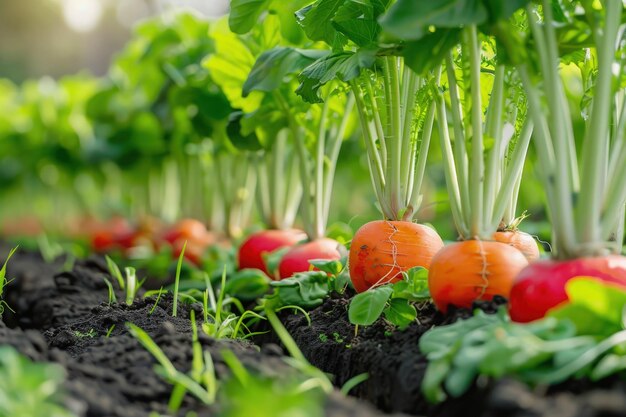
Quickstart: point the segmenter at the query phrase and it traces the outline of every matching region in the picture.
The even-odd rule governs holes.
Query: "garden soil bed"
[[[355,388],[351,393],[361,399],[366,399],[383,411],[440,417],[465,416],[500,417],[593,417],[626,416],[626,383],[614,378],[595,385],[586,381],[571,381],[555,387],[537,387],[533,390],[511,378],[495,381],[481,380],[468,392],[460,398],[450,399],[439,405],[429,404],[421,394],[420,388],[427,364],[425,357],[419,352],[418,341],[422,334],[433,326],[446,324],[471,316],[471,310],[452,310],[445,317],[435,312],[432,305],[425,305],[419,313],[419,322],[413,324],[403,331],[394,330],[381,319],[371,326],[358,329],[355,335],[355,327],[348,320],[348,296],[331,298],[310,313],[311,327],[303,315],[282,315],[283,322],[304,354],[313,365],[333,375],[335,384],[340,386],[352,377],[367,372],[370,378]],[[482,303],[474,306],[492,314],[505,300],[501,299],[490,303]],[[277,342],[269,337],[268,342]]]
[[[148,416],[152,411],[167,416],[167,405],[172,387],[154,373],[155,359],[126,331],[125,322],[132,322],[146,331],[155,341],[179,370],[189,371],[192,356],[190,314],[190,308],[201,312],[201,305],[180,306],[177,317],[171,317],[171,297],[163,296],[151,315],[155,298],[138,298],[132,306],[114,303],[108,306],[108,289],[103,278],[109,275],[101,259],[94,258],[76,263],[70,272],[59,272],[62,262],[47,264],[36,254],[19,251],[10,261],[7,276],[14,279],[6,289],[5,298],[16,314],[7,310],[0,324],[0,343],[14,346],[18,351],[34,360],[54,362],[64,366],[68,376],[65,386],[67,394],[67,406],[79,416],[92,417],[121,417]],[[294,371],[283,361],[282,350],[276,345],[267,344],[260,350],[249,342],[231,341],[217,341],[202,335],[200,341],[204,349],[211,352],[219,378],[229,372],[220,355],[224,349],[232,350],[249,371],[268,376],[284,375]],[[366,402],[333,393],[325,404],[326,416],[368,416],[374,417],[383,415]],[[188,394],[179,412],[182,417],[192,409],[199,417],[219,414],[219,404],[209,408]],[[3,246],[1,253],[3,260],[9,250]],[[123,293],[117,292],[118,299],[122,299]]]
[[[171,317],[171,297],[163,296],[152,314],[155,298],[138,298],[132,306],[117,304],[108,305],[108,289],[103,278],[108,275],[104,262],[96,257],[77,263],[70,272],[60,272],[63,262],[47,264],[37,254],[19,251],[9,262],[8,276],[15,279],[6,289],[5,299],[16,312],[6,311],[0,324],[0,344],[10,344],[33,360],[60,363],[67,371],[67,404],[78,416],[119,417],[148,416],[151,411],[166,415],[171,386],[154,373],[155,360],[126,331],[124,323],[131,322],[144,329],[156,342],[179,370],[188,371],[192,357],[189,309],[201,312],[201,305],[180,305],[178,317]],[[513,380],[489,381],[481,380],[464,396],[435,406],[427,403],[419,391],[427,363],[417,347],[420,336],[432,326],[445,324],[470,315],[469,311],[457,310],[445,317],[438,314],[427,304],[420,311],[420,320],[403,331],[395,331],[380,320],[372,326],[355,330],[347,318],[348,297],[335,296],[311,312],[312,325],[301,315],[282,315],[282,319],[307,358],[316,366],[333,375],[335,384],[340,386],[353,376],[367,372],[370,378],[352,390],[355,399],[333,394],[326,403],[326,416],[381,416],[385,413],[402,413],[432,416],[573,417],[626,416],[626,384],[616,379],[595,386],[585,382],[572,382],[553,388],[540,387],[532,390]],[[217,341],[205,336],[200,336],[202,347],[212,353],[219,377],[228,374],[228,369],[221,359],[223,349],[232,350],[249,370],[270,376],[293,372],[283,361],[282,350],[272,336],[264,336],[255,341],[262,346],[260,350],[249,342]],[[187,395],[179,416],[192,409],[200,416],[217,415],[220,409],[206,406]],[[477,306],[488,312],[495,312],[498,302]],[[3,247],[0,254],[4,258],[9,248]],[[118,300],[124,295],[117,291]],[[105,335],[114,326],[109,336]]]

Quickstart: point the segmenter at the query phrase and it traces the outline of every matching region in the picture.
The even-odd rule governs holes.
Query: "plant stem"
[[[378,104],[372,84],[371,79],[365,75],[364,78],[365,92],[369,101],[372,119],[374,124],[375,130],[380,146],[380,154],[379,158],[382,164],[382,171],[385,172],[387,163],[387,147],[385,134],[381,118],[380,107]]]
[[[319,124],[315,159],[314,190],[313,201],[314,199],[315,225],[314,224],[315,234],[314,238],[317,239],[324,237],[325,233],[324,210],[324,162],[325,156],[327,128],[326,128],[328,116],[330,99],[327,97],[322,106],[322,110]]]
[[[445,100],[442,92],[439,91],[436,98],[436,103],[440,144],[442,151],[442,156],[444,164],[446,179],[446,184],[448,191],[450,205],[456,227],[462,239],[466,239],[470,237],[470,231],[465,222],[461,209],[460,194],[456,171],[454,158],[450,141],[445,105]]]
[[[450,52],[446,58],[446,69],[449,88],[451,111],[454,133],[454,154],[456,169],[456,175],[460,192],[460,208],[466,224],[470,223],[469,213],[463,210],[464,207],[470,207],[469,195],[468,168],[467,153],[465,144],[466,138],[464,132],[463,120],[461,114],[461,105],[452,55]]]
[[[285,187],[284,183],[285,179],[285,158],[287,142],[287,131],[281,131],[277,134],[272,152],[272,182],[271,186],[273,187],[271,197],[272,201],[270,218],[272,219],[270,226],[273,228],[281,228],[284,220],[285,194]]]
[[[390,178],[388,190],[388,194],[391,204],[391,208],[394,214],[393,218],[396,219],[403,207],[401,196],[402,194],[402,177],[401,173],[402,163],[402,151],[404,147],[403,143],[405,139],[402,133],[400,94],[399,71],[396,57],[387,57],[385,61],[385,71],[388,73],[389,85],[391,96],[386,98],[390,104],[390,111],[388,115],[391,121],[391,137],[390,170]]]
[[[272,162],[269,153],[256,155],[255,160],[255,164],[257,168],[258,186],[256,195],[260,214],[265,225],[270,228],[275,228],[271,214],[273,213],[271,201],[272,189],[269,182],[268,175],[268,171]]]
[[[385,174],[381,160],[380,155],[377,150],[368,119],[367,112],[362,92],[356,81],[351,81],[351,86],[355,97],[355,101],[361,125],[361,130],[365,140],[366,150],[368,158],[368,164],[370,175],[377,199],[380,203],[382,212],[386,219],[393,219],[393,215],[387,207],[385,196],[385,191],[386,185],[385,178]]]
[[[355,101],[353,94],[349,94],[346,103],[340,124],[333,137],[331,137],[329,160],[330,162],[324,180],[324,194],[323,198],[324,202],[324,224],[327,224],[329,217],[332,193],[337,162],[343,140],[350,116],[352,113]]]
[[[483,142],[482,119],[482,103],[480,87],[480,67],[481,65],[479,43],[477,33],[477,29],[475,25],[471,25],[467,30],[467,36],[470,64],[470,88],[472,100],[471,108],[472,134],[472,156],[470,162],[470,173],[469,180],[471,213],[470,234],[471,238],[482,238],[484,233],[482,220],[483,216],[484,172],[483,152],[484,150]]]
[[[517,142],[510,161],[508,165],[498,192],[496,193],[496,197],[493,206],[492,215],[489,224],[490,230],[497,230],[498,226],[502,220],[507,206],[510,206],[511,197],[514,192],[516,183],[521,178],[526,155],[533,131],[533,125],[531,121],[527,119],[524,124],[518,142]]]
[[[612,93],[612,74],[615,55],[615,42],[619,27],[621,15],[622,2],[617,0],[607,0],[606,5],[605,25],[603,29],[596,28],[598,63],[598,73],[595,88],[589,126],[584,137],[582,159],[582,169],[581,173],[582,181],[579,199],[580,204],[578,214],[579,235],[582,243],[592,244],[602,241],[602,231],[600,225],[603,192],[606,186],[607,158],[609,147],[609,124],[612,101],[614,97]]]
[[[497,65],[495,69],[495,76],[494,83],[489,101],[488,118],[486,128],[487,134],[492,138],[494,142],[492,147],[488,154],[486,175],[485,180],[483,223],[487,226],[493,216],[494,202],[498,187],[498,170],[505,148],[503,141],[503,132],[502,113],[504,102],[504,85],[505,67],[502,65]]]
[[[302,216],[304,220],[304,226],[305,232],[310,239],[313,239],[316,234],[312,218],[314,211],[313,202],[311,199],[311,188],[310,167],[308,153],[301,130],[293,116],[285,99],[279,93],[275,93],[274,97],[287,117],[290,130],[293,137],[294,144],[299,161],[300,173],[300,178],[303,185]]]

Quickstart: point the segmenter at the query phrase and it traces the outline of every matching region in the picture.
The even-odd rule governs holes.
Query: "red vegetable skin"
[[[580,276],[588,276],[595,277],[603,281],[610,282],[626,287],[626,257],[612,255],[604,257],[592,257],[561,261],[551,260],[536,262],[523,269],[516,278],[510,294],[509,311],[512,320],[518,322],[529,322],[543,318],[549,310],[568,300],[565,287],[566,283],[572,278]]]
[[[301,241],[307,238],[303,231],[292,229],[288,230],[264,230],[253,234],[248,237],[239,248],[238,255],[238,261],[239,269],[252,268],[259,269],[270,275],[266,267],[264,259],[264,255],[284,247],[292,246]]]
[[[435,230],[427,226],[405,221],[384,221],[380,220],[367,223],[360,228],[355,234],[352,241],[349,260],[350,275],[353,285],[357,292],[362,292],[374,286],[400,280],[402,276],[400,272],[419,266],[429,269],[433,257],[444,245],[442,240]]]
[[[130,224],[125,218],[117,216],[110,219],[95,230],[91,239],[93,249],[97,252],[105,252],[117,247],[127,248],[130,240],[131,241],[135,231]]]
[[[322,238],[310,242],[295,246],[284,255],[279,265],[279,275],[281,280],[292,276],[296,273],[312,270],[316,270],[309,262],[309,260],[317,259],[332,260],[337,260],[341,259],[340,244],[335,240],[327,238]]]

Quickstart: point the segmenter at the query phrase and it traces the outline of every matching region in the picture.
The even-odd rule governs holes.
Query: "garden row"
[[[307,359],[350,385],[362,370],[372,374],[355,390],[386,410],[436,413],[419,401],[435,403],[465,396],[482,380],[510,376],[532,387],[553,387],[571,380],[614,381],[626,370],[623,308],[626,304],[626,258],[622,257],[626,200],[625,7],[620,0],[560,2],[446,0],[441,2],[325,0],[294,2],[234,0],[228,18],[210,24],[187,13],[145,22],[114,63],[106,80],[71,79],[5,87],[0,103],[0,136],[7,149],[4,175],[20,190],[35,186],[78,228],[60,227],[69,237],[84,236],[98,252],[119,251],[134,267],[121,269],[107,257],[108,278],[96,284],[108,293],[108,305],[133,305],[142,284],[158,300],[171,297],[173,317],[179,304],[201,305],[201,332],[216,339],[248,338],[270,329],[302,370],[314,372]],[[354,233],[329,228],[340,151],[355,137],[361,138],[373,196],[383,219],[367,223]],[[542,186],[551,229],[550,260],[541,260],[536,240],[517,229],[526,214],[518,208],[519,191],[529,176],[523,167],[531,163]],[[433,201],[425,185],[434,165],[441,170],[455,233],[444,238],[458,241],[447,245],[432,226],[418,223]],[[391,366],[392,380],[376,370],[388,363],[366,349],[369,340],[390,356],[401,346],[419,355],[414,360],[403,355]],[[194,350],[192,381],[210,390],[210,381],[201,379],[212,367],[200,348]],[[395,394],[384,389],[396,383],[421,389],[396,407]],[[192,383],[165,365],[161,372],[179,394]],[[492,300],[483,311],[453,323],[456,312]],[[124,215],[104,223],[92,220],[107,206]],[[49,240],[39,238],[39,246],[51,261],[59,251]],[[32,166],[20,163],[27,152],[42,153]],[[167,281],[137,280],[137,268],[144,277],[169,276]],[[251,219],[266,230],[247,233]],[[580,88],[576,102],[567,91]],[[278,317],[286,321],[294,343]],[[326,330],[326,315],[334,318]]]

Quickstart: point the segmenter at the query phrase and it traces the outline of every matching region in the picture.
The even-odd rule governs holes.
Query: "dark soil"
[[[190,310],[201,312],[201,305],[179,305],[178,317],[171,317],[172,297],[164,295],[155,307],[155,298],[138,297],[132,306],[118,303],[108,304],[108,288],[103,278],[109,277],[103,259],[94,258],[78,262],[70,272],[59,272],[64,263],[46,264],[36,253],[18,252],[9,264],[8,276],[15,279],[6,289],[5,299],[16,313],[6,310],[0,325],[0,344],[10,344],[33,360],[57,362],[67,370],[67,405],[79,417],[122,417],[147,416],[152,412],[167,415],[167,404],[172,387],[153,372],[155,361],[126,330],[125,323],[132,322],[146,331],[180,371],[189,371],[192,356]],[[439,315],[428,303],[421,308],[418,321],[403,331],[397,331],[381,320],[371,326],[354,330],[347,317],[348,297],[334,296],[311,312],[312,326],[301,315],[283,314],[282,319],[307,358],[316,366],[333,375],[335,384],[341,386],[352,377],[367,372],[370,378],[352,390],[351,394],[359,399],[347,398],[335,393],[329,397],[325,406],[327,416],[383,416],[382,411],[439,417],[459,416],[504,417],[592,417],[626,416],[626,384],[616,378],[596,386],[586,381],[569,382],[557,387],[531,389],[511,379],[493,381],[482,379],[463,397],[449,400],[439,405],[428,404],[421,394],[420,387],[427,363],[418,348],[419,337],[430,328],[472,316],[470,310],[451,310],[447,316]],[[261,349],[245,341],[217,341],[201,334],[200,341],[204,349],[211,352],[219,378],[223,378],[230,372],[222,359],[224,349],[232,350],[251,372],[267,376],[285,376],[295,371],[284,362],[283,352],[273,335],[258,338]],[[208,407],[188,394],[179,416],[192,409],[199,416],[219,415],[219,405]],[[475,306],[489,312],[495,312],[504,299]],[[117,300],[123,300],[123,293],[116,291]],[[9,250],[3,247],[0,253],[3,257]]]
[[[370,378],[351,391],[356,397],[367,400],[386,412],[399,412],[437,417],[468,416],[501,417],[589,417],[626,416],[626,383],[618,380],[609,380],[600,385],[582,381],[574,381],[552,388],[542,387],[532,390],[525,385],[510,379],[495,381],[481,380],[468,392],[460,398],[450,399],[439,405],[429,404],[420,393],[420,386],[428,363],[418,348],[418,341],[422,334],[433,326],[446,324],[472,316],[471,310],[450,310],[447,316],[436,313],[431,305],[424,305],[419,313],[420,320],[403,331],[396,330],[381,319],[372,326],[357,329],[349,323],[347,310],[349,298],[337,296],[329,299],[322,305],[310,313],[311,327],[302,315],[284,315],[282,320],[310,362],[324,371],[334,375],[336,385],[340,386],[356,375],[367,372]],[[474,306],[492,314],[505,300],[500,298],[488,303],[478,303]]]
[[[56,362],[67,370],[67,406],[79,417],[121,417],[148,416],[152,411],[167,416],[167,405],[172,387],[152,371],[156,360],[126,331],[125,322],[132,322],[147,332],[164,352],[178,370],[186,372],[190,369],[192,356],[190,313],[192,309],[201,312],[201,305],[179,305],[177,317],[172,317],[172,296],[163,296],[155,307],[155,297],[138,298],[131,307],[121,303],[108,304],[108,288],[103,278],[111,279],[102,260],[97,258],[78,262],[70,272],[58,272],[63,263],[46,264],[37,254],[18,252],[9,263],[8,276],[15,279],[5,290],[5,300],[17,313],[7,311],[0,323],[0,345],[9,344],[33,360]],[[222,359],[222,351],[227,349],[233,352],[250,372],[268,377],[289,375],[295,371],[284,362],[281,347],[269,344],[260,350],[249,342],[239,341],[217,341],[200,333],[200,341],[204,349],[209,351],[214,361],[218,377],[222,378],[230,372]],[[334,393],[330,396],[325,406],[327,416],[378,416],[383,415],[366,403]],[[199,416],[219,415],[219,405],[208,407],[188,394],[180,410],[181,417],[192,409]],[[117,290],[117,300],[123,300],[123,294]],[[0,255],[5,256],[8,251],[4,247]]]

